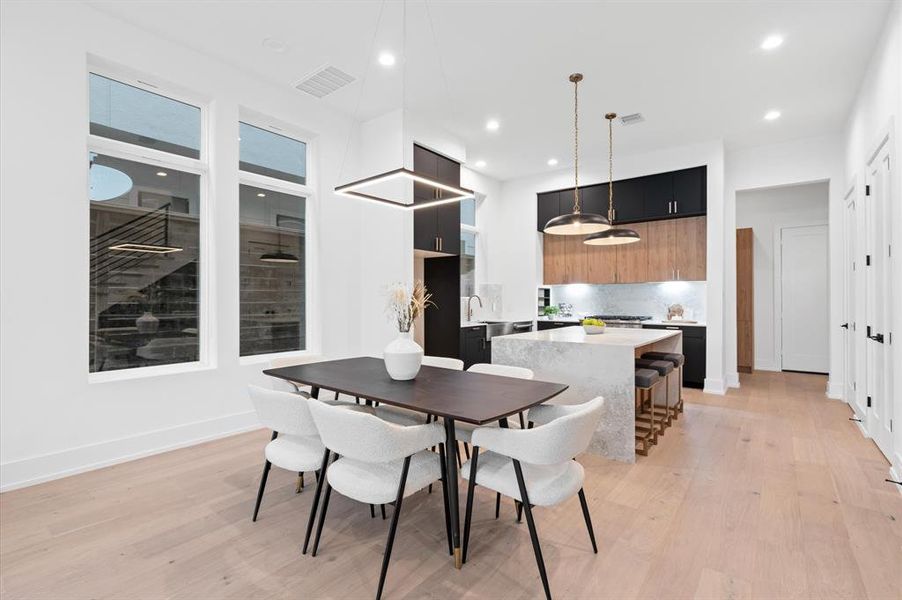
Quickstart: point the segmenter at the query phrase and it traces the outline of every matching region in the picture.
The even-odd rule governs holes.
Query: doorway
[[[827,374],[829,370],[828,283],[828,229],[826,225],[786,227],[781,229],[782,351],[782,370]]]

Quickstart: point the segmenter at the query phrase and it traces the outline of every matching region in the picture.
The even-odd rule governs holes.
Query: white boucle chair
[[[269,361],[269,367],[271,369],[318,362],[325,359],[321,357],[314,357],[306,356],[304,357],[289,357],[275,358]],[[276,377],[270,377],[271,381],[271,386],[274,390],[290,392],[292,393],[303,392],[309,395],[311,390],[307,387],[300,387],[289,381]],[[341,396],[336,390],[333,400],[340,401],[349,404],[360,404],[360,400],[347,396]]]
[[[395,503],[387,539],[376,597],[381,597],[402,505],[402,499],[439,480],[445,481],[444,428],[436,423],[407,426],[396,425],[369,414],[345,410],[308,398],[310,410],[326,449],[320,470],[323,475],[318,479],[314,505],[325,488],[311,555],[316,556],[332,489],[351,499],[370,504]],[[447,489],[443,484],[445,521],[449,552],[451,548],[450,526]],[[311,512],[302,553],[306,553],[313,523]],[[339,458],[330,464],[330,453],[334,453]],[[439,446],[439,454],[429,451],[432,446]]]
[[[475,486],[479,485],[511,497],[520,502],[525,514],[539,571],[546,597],[551,598],[544,562],[532,513],[532,506],[554,506],[575,495],[579,496],[583,514],[594,553],[598,551],[583,488],[584,469],[574,458],[586,449],[600,420],[604,401],[600,396],[583,404],[568,406],[539,406],[530,410],[530,420],[536,423],[547,423],[528,429],[510,429],[494,427],[480,427],[472,434],[473,458],[461,468],[461,474],[468,482],[468,491],[462,550],[462,559],[466,562]],[[480,455],[479,448],[487,450]]]
[[[324,449],[307,404],[308,393],[301,391],[290,392],[278,390],[271,390],[255,385],[249,385],[248,390],[259,419],[263,425],[273,431],[271,440],[264,449],[265,463],[255,505],[252,520],[256,522],[271,465],[298,473],[299,477],[297,492],[303,488],[303,472],[314,471],[319,467]],[[342,407],[357,410],[372,410],[366,407],[361,407],[340,403]]]

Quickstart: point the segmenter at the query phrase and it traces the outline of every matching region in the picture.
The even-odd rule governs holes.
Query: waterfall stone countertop
[[[588,451],[612,459],[628,462],[635,462],[635,357],[645,351],[682,352],[682,331],[678,329],[607,328],[603,334],[587,335],[579,325],[554,329],[499,336],[492,340],[492,363],[523,367],[533,370],[535,379],[569,385],[569,389],[551,401],[556,404],[578,404],[602,395],[605,401],[601,421],[594,435]],[[671,376],[665,385],[656,386],[655,402],[659,406],[676,404],[680,390],[677,376]]]

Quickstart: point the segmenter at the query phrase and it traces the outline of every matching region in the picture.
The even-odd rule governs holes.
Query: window
[[[306,350],[308,346],[306,288],[307,281],[306,238],[307,203],[311,194],[306,185],[307,143],[244,122],[240,122],[239,188],[240,236],[240,353],[242,357]]]
[[[93,373],[198,361],[201,355],[200,315],[202,180],[203,167],[198,160],[182,158],[200,156],[201,109],[97,75],[90,74],[90,139],[88,159],[90,227],[89,371]],[[170,158],[163,154],[151,164],[138,157],[140,150],[111,150],[96,137],[105,137],[179,156]]]
[[[305,198],[298,196],[241,184],[239,197],[240,207],[240,355],[248,356],[306,349],[305,276]]]
[[[196,159],[200,156],[201,109],[182,102],[92,73],[89,76],[90,98],[90,134]]]
[[[242,171],[258,174],[302,185],[306,185],[306,143],[245,123],[240,121],[239,126],[240,152],[239,167]]]
[[[460,257],[460,293],[463,298],[476,294],[476,249],[478,233],[476,226],[476,198],[469,198],[461,201],[460,205],[461,227],[460,242],[461,246]]]

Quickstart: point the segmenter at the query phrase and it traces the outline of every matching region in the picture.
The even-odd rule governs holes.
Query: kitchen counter
[[[586,402],[597,396],[603,396],[605,401],[601,420],[587,451],[613,459],[628,462],[635,462],[635,357],[644,351],[682,352],[683,332],[679,329],[608,328],[603,334],[587,335],[580,326],[575,325],[546,330],[494,337],[492,345],[492,363],[524,367],[533,370],[536,379],[567,384],[569,389],[552,400],[556,404],[574,404]],[[672,376],[667,401],[674,405],[678,396],[679,382]],[[665,401],[665,385],[657,387],[656,402],[661,407]]]
[[[652,319],[654,320],[643,321],[642,325],[658,325],[669,326],[692,327],[706,327],[706,323],[701,321],[696,322],[678,321],[658,320]]]

